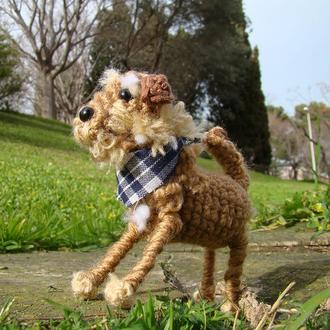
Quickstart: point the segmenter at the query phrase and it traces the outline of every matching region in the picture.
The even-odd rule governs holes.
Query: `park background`
[[[328,72],[326,34],[330,27],[324,15],[330,7],[325,0],[313,3],[294,1],[288,5],[281,1],[277,2],[213,0],[205,1],[182,0],[162,1],[123,0],[113,1],[93,0],[51,1],[33,0],[28,1],[9,0],[1,2],[0,61],[0,168],[1,195],[0,208],[0,252],[13,253],[41,250],[69,250],[92,251],[108,245],[117,238],[123,227],[121,219],[123,209],[115,198],[115,181],[113,172],[96,168],[85,151],[75,144],[72,138],[70,124],[81,105],[88,101],[98,87],[97,82],[105,68],[114,67],[124,71],[132,69],[166,73],[177,98],[184,101],[192,115],[207,126],[220,125],[226,128],[231,138],[243,153],[250,169],[252,183],[250,193],[256,211],[250,225],[253,232],[268,233],[267,242],[288,240],[294,245],[300,239],[300,245],[320,244],[319,257],[326,249],[330,227],[328,182],[330,171],[330,84]],[[301,294],[300,299],[307,298],[328,286],[329,264],[320,257],[325,268],[320,267],[316,276],[324,279],[308,294]],[[199,159],[199,164],[212,172],[220,170],[213,161],[207,157]],[[316,167],[313,172],[310,148],[314,147]],[[311,133],[308,129],[307,112],[311,119]],[[2,291],[2,297],[10,296],[10,292]],[[274,283],[276,293],[283,290]]]

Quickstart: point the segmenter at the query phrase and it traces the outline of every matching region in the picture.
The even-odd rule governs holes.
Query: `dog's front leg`
[[[126,308],[130,307],[134,301],[134,294],[140,284],[148,273],[154,266],[157,255],[161,252],[163,248],[182,228],[182,224],[180,216],[176,213],[159,214],[160,221],[159,224],[155,227],[150,239],[143,252],[143,256],[125,278],[121,280],[112,277],[107,284],[105,290],[105,298],[110,305]]]
[[[109,272],[113,272],[115,268],[119,263],[122,258],[124,258],[128,251],[133,247],[134,243],[138,241],[140,234],[137,229],[135,225],[129,224],[126,231],[116,243],[111,246],[108,250],[106,254],[100,262],[94,267],[86,271],[80,271],[74,274],[71,284],[74,295],[80,298],[85,299],[91,299],[95,298],[97,291],[98,286],[102,283],[107,276]]]

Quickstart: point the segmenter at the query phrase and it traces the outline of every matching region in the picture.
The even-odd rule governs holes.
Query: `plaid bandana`
[[[127,162],[121,170],[117,171],[117,199],[123,202],[125,206],[130,206],[158,188],[168,180],[174,172],[176,166],[179,158],[179,155],[183,147],[194,142],[185,138],[176,139],[177,146],[172,144],[168,144],[164,147],[165,155],[157,154],[154,158],[151,154],[151,149],[147,148],[141,149],[131,154],[131,158]]]

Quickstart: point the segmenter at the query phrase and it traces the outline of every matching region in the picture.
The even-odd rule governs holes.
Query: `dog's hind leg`
[[[228,299],[222,307],[222,311],[235,311],[235,305],[237,306],[238,301],[241,291],[241,282],[240,278],[242,274],[243,266],[244,261],[246,257],[247,243],[247,238],[245,233],[238,237],[233,243],[229,244],[230,250],[230,254],[228,264],[228,268],[224,275],[225,283],[226,298]]]
[[[143,256],[142,257],[133,268],[126,277],[121,280],[111,278],[106,287],[104,292],[105,298],[109,304],[126,308],[130,307],[133,302],[133,296],[138,287],[150,270],[154,267],[157,255],[161,252],[163,248],[182,228],[182,223],[178,213],[168,213],[166,214],[162,214],[161,219],[155,228],[143,252]]]
[[[100,262],[94,267],[86,271],[80,271],[74,274],[71,284],[74,295],[80,298],[85,299],[91,299],[95,298],[97,291],[97,287],[104,281],[107,276],[109,272],[113,272],[115,268],[119,263],[122,258],[124,258],[128,251],[133,247],[134,243],[138,241],[140,235],[135,225],[129,224],[126,231],[116,243],[111,246],[108,250],[106,254]]]
[[[194,300],[199,303],[200,299],[204,299],[209,301],[213,301],[214,299],[215,292],[214,279],[214,274],[215,254],[215,250],[206,248],[205,247],[204,254],[203,273],[200,288],[194,294]]]

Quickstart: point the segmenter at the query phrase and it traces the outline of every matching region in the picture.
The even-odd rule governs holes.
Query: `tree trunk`
[[[293,173],[293,179],[296,180],[298,179],[298,164],[294,164],[292,165]]]
[[[55,96],[54,79],[48,74],[43,73],[42,79],[42,86],[40,86],[42,90],[42,98],[41,102],[42,110],[42,116],[46,118],[53,119],[57,119],[57,110],[55,104]]]

